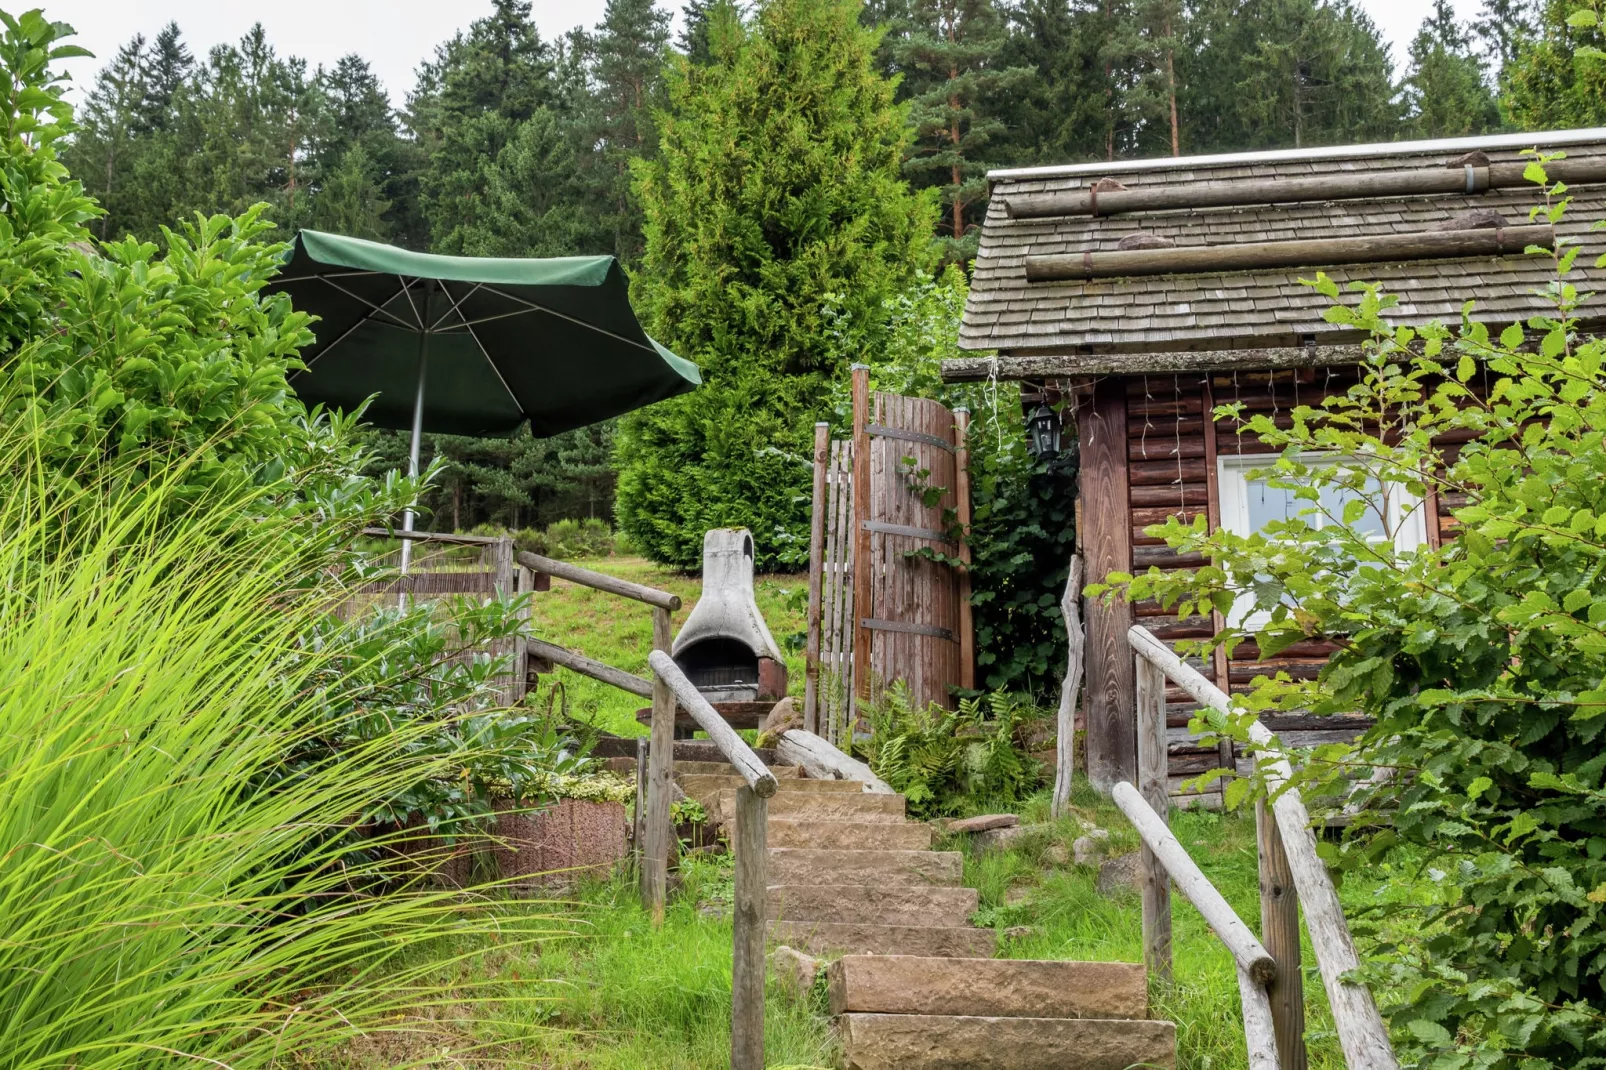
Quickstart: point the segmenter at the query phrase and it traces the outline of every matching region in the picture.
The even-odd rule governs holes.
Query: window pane
[[[1386,529],[1378,509],[1384,505],[1378,480],[1367,478],[1364,493],[1353,491],[1348,488],[1330,485],[1321,488],[1320,496],[1323,509],[1334,518],[1333,522],[1342,522],[1344,505],[1351,501],[1359,499],[1366,501],[1367,507],[1363,515],[1350,525],[1351,530],[1370,539],[1382,539],[1386,537]],[[1315,527],[1325,526],[1325,519]]]
[[[1296,499],[1292,490],[1268,486],[1264,480],[1249,480],[1246,484],[1250,533],[1261,532],[1271,521],[1285,521],[1297,515],[1301,506],[1309,507],[1309,503],[1301,503]]]

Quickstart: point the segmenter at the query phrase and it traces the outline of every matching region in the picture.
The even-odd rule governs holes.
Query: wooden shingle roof
[[[961,347],[1010,355],[1145,352],[1287,346],[1339,337],[1321,315],[1330,301],[1299,281],[1323,270],[1341,284],[1373,280],[1398,297],[1397,322],[1456,321],[1467,298],[1477,299],[1478,317],[1499,324],[1547,310],[1533,292],[1554,277],[1549,258],[1514,255],[1028,283],[1025,270],[1027,257],[1112,252],[1123,238],[1142,231],[1173,240],[1178,247],[1302,239],[1348,238],[1427,231],[1470,210],[1494,210],[1511,226],[1529,224],[1529,208],[1543,200],[1535,186],[1364,199],[1142,211],[1108,216],[1073,215],[1011,219],[1004,203],[1087,188],[1108,176],[1131,190],[1263,179],[1293,179],[1361,171],[1394,172],[1443,167],[1476,149],[1496,164],[1522,161],[1522,149],[1564,150],[1569,160],[1606,156],[1606,128],[1519,135],[998,171],[990,174],[991,197],[960,337]],[[1573,187],[1574,201],[1561,232],[1585,238],[1578,266],[1587,268],[1606,243],[1588,233],[1591,222],[1606,218],[1606,183]],[[1606,315],[1606,295],[1581,310],[1587,318]]]

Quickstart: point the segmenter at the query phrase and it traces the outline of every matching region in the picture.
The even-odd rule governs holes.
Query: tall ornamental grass
[[[28,429],[0,428],[0,956],[0,1067],[283,1067],[360,1032],[405,1028],[410,1016],[467,996],[479,1007],[496,1006],[495,993],[437,990],[438,979],[461,973],[428,948],[514,947],[552,932],[553,924],[533,908],[444,893],[405,874],[397,855],[355,829],[368,806],[429,776],[456,776],[464,759],[412,745],[434,727],[401,720],[388,736],[354,732],[322,762],[285,764],[313,732],[341,739],[327,712],[346,708],[317,668],[341,651],[311,652],[298,641],[334,592],[307,586],[307,577],[338,575],[337,532],[265,509],[263,487],[213,491],[187,506],[182,465],[131,492],[126,466],[116,464],[73,482],[36,463],[50,429]]]

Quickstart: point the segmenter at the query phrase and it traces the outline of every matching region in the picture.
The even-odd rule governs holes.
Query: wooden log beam
[[[788,730],[777,743],[776,754],[778,762],[800,766],[811,778],[853,781],[864,783],[866,793],[896,794],[895,790],[875,775],[868,765],[850,757],[819,735],[805,730]]]
[[[1238,966],[1259,986],[1276,977],[1275,960],[1207,878],[1161,818],[1132,784],[1123,781],[1115,786],[1111,796],[1139,833],[1146,847],[1156,855],[1177,887],[1194,905],[1232,955]]]
[[[803,719],[804,728],[812,732],[818,731],[823,578],[827,496],[827,477],[830,449],[829,425],[823,421],[815,424],[811,526],[809,557],[809,575],[805,655],[805,689]]]
[[[1051,816],[1061,817],[1068,807],[1073,784],[1075,715],[1083,678],[1086,640],[1080,609],[1084,577],[1083,561],[1080,554],[1073,554],[1069,568],[1067,583],[1061,600],[1062,616],[1068,640],[1067,668],[1062,683],[1056,726],[1056,771],[1051,803]]]
[[[681,608],[681,600],[677,595],[528,552],[520,551],[517,556],[518,562],[529,569],[607,593],[643,602],[656,608],[672,612]]]
[[[640,874],[643,903],[655,927],[662,925],[666,906],[669,856],[675,842],[670,810],[673,800],[673,771],[675,699],[662,675],[656,674],[650,689],[654,717],[650,729],[649,765],[646,796],[647,814],[643,822],[644,847]],[[655,607],[653,614],[653,655],[669,658],[671,635],[669,610]]]
[[[1249,1070],[1292,1070],[1281,1063],[1274,1027],[1272,1007],[1265,988],[1257,984],[1241,968],[1236,973],[1240,992]]]
[[[364,527],[361,533],[365,536],[379,538],[391,538],[416,542],[435,542],[458,545],[487,546],[496,544],[502,537],[492,536],[479,536],[417,531],[410,531],[380,527]]]
[[[1548,246],[1554,235],[1549,225],[1523,225],[1514,227],[1388,234],[1340,238],[1232,243],[1141,250],[1089,252],[1025,257],[1025,274],[1028,282],[1042,282],[1186,274],[1488,256],[1520,255],[1530,245]]]
[[[665,684],[675,699],[684,707],[750,788],[762,798],[772,796],[778,788],[777,780],[751,748],[719,714],[683,673],[666,651],[656,648],[649,656],[649,662],[657,680]],[[659,728],[655,701],[654,728]]]
[[[1004,200],[1005,212],[1012,220],[1084,215],[1101,216],[1142,211],[1372,198],[1411,197],[1426,194],[1470,194],[1500,188],[1532,186],[1524,177],[1525,161],[1481,166],[1423,167],[1409,170],[1341,173],[1311,177],[1238,181],[1207,181],[1132,189],[1108,189],[1096,193],[1092,187],[1060,193],[1016,196]],[[1556,161],[1546,166],[1550,180],[1577,184],[1606,181],[1606,157]]]
[[[764,1027],[766,963],[765,957],[767,882],[767,848],[766,794],[745,785],[736,790],[735,848],[731,1046],[731,1070],[764,1070]]]
[[[1350,1070],[1399,1070],[1385,1027],[1369,989],[1343,979],[1360,965],[1332,879],[1318,853],[1309,813],[1299,792],[1290,789],[1277,795],[1273,810],[1328,998],[1345,1061]],[[1173,650],[1138,625],[1127,632],[1132,648],[1165,672],[1166,677],[1197,701],[1225,713],[1236,712],[1227,695],[1196,670],[1183,663]],[[1287,760],[1270,760],[1268,770],[1274,788],[1292,776]],[[1249,724],[1249,737],[1256,743],[1271,744],[1275,737],[1257,719]]]
[[[528,656],[562,666],[640,697],[650,697],[654,690],[650,681],[565,648],[536,638],[529,638],[525,640]]]
[[[1303,993],[1298,900],[1294,892],[1292,875],[1276,822],[1262,799],[1256,805],[1262,941],[1278,963],[1278,974],[1265,991],[1275,1039],[1275,1047],[1282,1070],[1306,1070],[1308,1061],[1304,1038],[1305,1015]]]
[[[1135,683],[1139,793],[1157,817],[1169,823],[1169,759],[1166,728],[1166,688],[1164,674],[1142,658],[1136,658]],[[1141,853],[1145,872],[1142,893],[1142,916],[1144,955],[1150,974],[1165,982],[1172,981],[1172,911],[1167,868],[1156,852],[1146,842]]]
[[[1337,344],[1149,352],[1028,355],[946,359],[940,363],[944,382],[972,382],[996,380],[1032,380],[1082,376],[1164,374],[1255,368],[1264,369],[1359,364],[1365,359],[1361,344]]]

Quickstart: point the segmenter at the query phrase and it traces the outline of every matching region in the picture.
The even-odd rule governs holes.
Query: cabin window
[[[1368,503],[1365,512],[1349,526],[1373,543],[1392,542],[1397,551],[1410,551],[1427,542],[1423,502],[1400,484],[1382,485],[1370,478],[1363,493],[1336,486],[1321,487],[1319,502],[1297,497],[1294,490],[1271,486],[1267,479],[1252,476],[1253,472],[1270,468],[1276,461],[1276,455],[1222,457],[1218,462],[1221,520],[1222,528],[1244,536],[1259,532],[1272,522],[1298,518],[1317,530],[1342,522],[1347,503],[1360,497]],[[1270,614],[1249,612],[1254,600],[1246,596],[1232,614],[1232,624],[1255,628],[1264,622]],[[1299,458],[1307,466],[1353,464],[1353,459],[1338,455],[1316,454]]]

